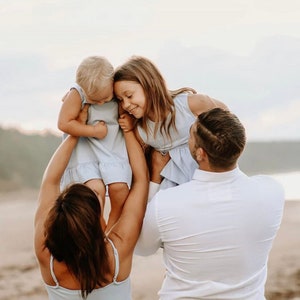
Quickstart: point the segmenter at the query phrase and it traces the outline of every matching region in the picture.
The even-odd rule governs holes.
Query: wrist
[[[151,172],[152,173],[150,177],[151,182],[153,182],[157,184],[160,184],[163,178],[159,173]]]
[[[149,185],[148,200],[149,202],[158,191],[160,187],[160,184],[156,183],[152,181],[150,181]]]

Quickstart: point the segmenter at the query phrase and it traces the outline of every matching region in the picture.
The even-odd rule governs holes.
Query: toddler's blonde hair
[[[114,69],[112,65],[105,57],[101,56],[91,56],[84,59],[80,64],[77,69],[76,74],[76,83],[80,85],[80,87],[84,90],[87,95],[95,94],[102,88],[113,82]]]

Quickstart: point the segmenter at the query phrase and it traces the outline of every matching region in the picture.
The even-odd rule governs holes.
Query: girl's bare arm
[[[188,100],[189,106],[194,115],[197,116],[203,112],[207,111],[214,108],[219,107],[224,109],[228,109],[226,105],[222,102],[220,101],[203,94],[192,94],[188,96]]]

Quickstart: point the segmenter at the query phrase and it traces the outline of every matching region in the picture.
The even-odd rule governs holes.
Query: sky
[[[79,1],[75,0],[20,0],[0,1],[0,127],[16,127],[26,132],[50,130],[59,134],[57,127],[57,120],[62,98],[74,81],[77,66],[86,57],[92,55],[106,56],[116,68],[133,55],[142,55],[153,61],[160,70],[166,81],[169,89],[176,89],[185,86],[192,87],[201,93],[223,101],[238,116],[245,126],[248,139],[253,141],[300,140],[300,0],[294,0],[164,0],[133,0],[129,1],[115,0],[106,1],[100,0]]]

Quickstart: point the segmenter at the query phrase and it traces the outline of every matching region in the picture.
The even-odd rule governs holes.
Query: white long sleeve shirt
[[[159,191],[149,203],[147,208],[142,230],[136,249],[136,255],[149,255],[155,253],[162,245],[166,275],[159,294],[161,300],[190,299],[244,299],[259,300],[264,299],[264,286],[266,281],[268,256],[274,239],[281,223],[284,203],[284,191],[278,183],[268,176],[257,176],[249,177],[237,168],[229,172],[215,173],[196,170],[192,181],[173,188]]]

